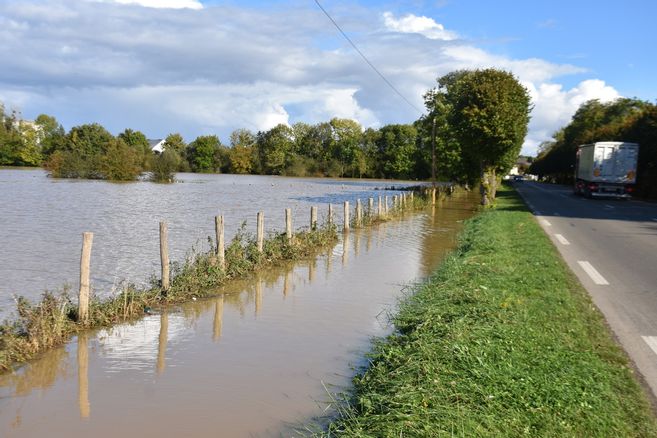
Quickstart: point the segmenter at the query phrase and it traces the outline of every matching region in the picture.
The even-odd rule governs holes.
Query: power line
[[[378,74],[387,85],[409,105],[421,114],[424,112],[419,109],[402,94],[370,61],[356,45],[347,35],[338,24],[332,17],[323,7],[318,0],[314,0],[318,6],[330,20],[343,36],[372,69]]]

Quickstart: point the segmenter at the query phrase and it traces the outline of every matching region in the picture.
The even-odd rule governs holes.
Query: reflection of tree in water
[[[477,210],[480,199],[480,195],[474,191],[464,192],[459,191],[446,200],[442,196],[437,199],[437,205],[429,210],[424,226],[428,231],[420,242],[421,247],[421,262],[422,272],[424,276],[430,275],[449,252],[455,248],[457,242],[456,233],[460,230],[463,220],[470,218]]]
[[[24,366],[15,373],[0,375],[0,386],[7,387],[13,387],[16,396],[25,396],[30,394],[34,390],[45,390],[51,387],[58,378],[65,379],[69,377],[69,352],[63,347],[49,351],[38,359]]]

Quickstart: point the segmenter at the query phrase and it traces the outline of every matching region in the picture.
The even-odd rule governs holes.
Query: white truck
[[[574,193],[591,197],[612,197],[629,199],[634,190],[639,150],[639,145],[635,143],[619,142],[598,142],[579,146],[576,157]]]

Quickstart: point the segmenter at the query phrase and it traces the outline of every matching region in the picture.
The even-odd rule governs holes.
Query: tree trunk
[[[484,163],[481,163],[480,185],[481,205],[486,206],[489,204],[488,191],[489,193],[489,183],[486,170]]]

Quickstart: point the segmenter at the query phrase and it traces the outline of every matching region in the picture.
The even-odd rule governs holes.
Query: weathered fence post
[[[395,195],[393,197],[393,210],[398,208],[398,197],[399,196]]]
[[[389,209],[388,208],[388,196],[385,196],[384,199],[384,213],[387,217]]]
[[[292,242],[292,213],[291,208],[286,208],[285,211],[286,231],[286,235],[288,242]]]
[[[368,214],[370,217],[373,216],[374,204],[374,200],[371,196],[368,201]]]
[[[383,213],[383,207],[382,200],[382,196],[378,196],[378,216],[381,217]]]
[[[215,229],[217,245],[217,248],[216,248],[219,264],[222,270],[225,270],[225,243],[224,220],[224,216],[220,215],[215,217]]]
[[[344,231],[349,231],[350,225],[350,215],[349,202],[345,200],[344,205]]]
[[[328,223],[329,225],[333,223],[333,207],[331,203],[329,203],[328,206]]]
[[[315,206],[311,206],[310,219],[310,227],[311,231],[315,231],[317,228],[317,207]]]
[[[163,290],[167,291],[170,286],[169,275],[170,271],[170,267],[168,245],[168,231],[166,222],[160,222],[159,226],[160,230],[160,246],[161,268],[161,286]]]
[[[432,191],[432,205],[435,205],[436,203],[436,188],[433,188]]]
[[[80,282],[79,295],[78,318],[80,322],[85,323],[88,321],[89,313],[90,277],[90,266],[91,252],[93,240],[93,233],[89,232],[83,232],[83,241],[80,264]]]
[[[359,199],[357,200],[356,213],[356,223],[357,227],[361,227],[362,225],[363,220],[363,216],[361,200]]]
[[[261,211],[257,213],[257,248],[258,252],[262,253],[264,246],[264,212]]]

